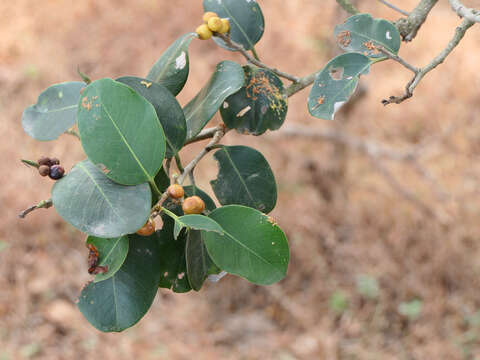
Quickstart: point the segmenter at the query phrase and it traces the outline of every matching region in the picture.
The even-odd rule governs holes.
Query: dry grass
[[[10,244],[0,254],[0,359],[192,359],[480,359],[479,235],[478,218],[480,126],[478,122],[480,43],[480,30],[474,27],[443,65],[427,76],[417,89],[414,98],[401,105],[382,106],[379,100],[401,92],[410,75],[402,67],[386,62],[375,66],[371,75],[362,80],[367,89],[366,96],[332,123],[308,117],[305,103],[308,90],[292,98],[287,122],[322,127],[334,127],[401,149],[423,141],[457,124],[446,138],[429,147],[421,162],[436,178],[449,197],[440,201],[430,185],[407,166],[385,163],[403,185],[434,210],[430,217],[397,194],[365,157],[337,144],[287,139],[272,134],[258,138],[228,134],[225,144],[248,144],[262,151],[273,167],[281,191],[274,217],[289,236],[292,258],[287,279],[272,287],[258,287],[230,276],[196,294],[176,295],[162,290],[150,312],[137,326],[121,334],[102,334],[90,327],[73,305],[76,297],[88,277],[83,236],[62,221],[53,210],[40,210],[21,222],[16,216],[19,210],[49,196],[50,183],[37,177],[17,160],[46,154],[60,157],[68,169],[84,156],[78,142],[66,136],[52,143],[38,143],[25,136],[20,125],[21,113],[45,87],[53,83],[76,79],[77,64],[93,78],[145,74],[164,49],[178,36],[195,28],[201,17],[201,1],[177,2],[108,0],[75,2],[18,0],[0,2],[0,70],[1,152],[6,163],[0,176],[2,213],[0,239]],[[322,67],[337,50],[332,46],[332,28],[345,17],[333,2],[302,0],[281,2],[266,0],[260,1],[267,21],[266,34],[257,49],[264,62],[301,76]],[[423,65],[445,45],[459,20],[443,2],[434,11],[415,41],[403,47],[400,54],[415,64]],[[196,93],[218,61],[226,58],[242,61],[238,56],[217,48],[212,42],[194,41],[191,46],[191,75],[186,89],[178,97],[183,104]],[[399,304],[417,299],[422,301],[422,311],[412,320],[398,312]],[[360,2],[362,9],[393,20],[398,15],[375,2]],[[216,172],[213,162],[206,159],[197,173],[204,189]],[[331,295],[341,292],[348,298],[348,305],[342,312],[332,310]],[[357,278],[362,274],[378,280],[378,291],[360,286]],[[411,8],[416,1],[402,1],[402,8]]]

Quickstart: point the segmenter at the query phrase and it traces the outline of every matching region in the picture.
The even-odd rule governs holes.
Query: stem
[[[180,173],[181,173],[185,170],[184,169],[182,165],[181,160],[177,152],[175,155],[175,159],[177,167]]]
[[[22,211],[18,216],[23,219],[24,218],[30,213],[38,209],[44,208],[46,209],[50,208],[53,204],[52,200],[50,199],[46,200],[43,200],[36,205],[34,205]]]
[[[65,131],[65,134],[71,135],[75,137],[80,140],[81,139],[79,134],[74,130],[72,129],[68,129],[70,130]]]
[[[260,60],[254,46],[253,45],[251,51],[254,57],[257,61],[261,61]]]
[[[161,212],[162,211],[169,216],[175,220],[178,220],[179,217],[175,214],[169,210],[162,206],[161,208]]]
[[[161,196],[162,194],[162,193],[159,189],[154,180],[153,178],[153,180],[149,180],[149,182],[154,191],[157,196]]]
[[[259,67],[269,70],[277,75],[277,76],[285,78],[293,82],[298,82],[298,77],[289,74],[270,67],[258,60],[258,56],[253,57],[245,50],[243,46],[232,41],[229,36],[227,36],[224,34],[217,34],[214,36],[217,36],[224,40],[227,45],[238,51],[251,63]],[[255,51],[252,47],[252,53]]]
[[[388,7],[406,16],[409,16],[409,14],[408,12],[401,9],[390,3],[385,0],[378,0],[382,3]]]
[[[414,10],[410,12],[407,18],[402,18],[395,22],[395,24],[398,29],[403,40],[408,42],[414,39],[418,31],[424,22],[432,9],[436,4],[439,0],[421,0]]]
[[[466,7],[458,0],[449,0],[451,6],[454,11],[461,17],[472,22],[480,23],[480,13],[478,10]]]

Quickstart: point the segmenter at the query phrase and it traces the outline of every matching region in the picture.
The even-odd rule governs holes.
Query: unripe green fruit
[[[201,214],[205,209],[205,204],[203,200],[200,197],[196,196],[190,196],[192,197],[187,197],[184,201],[182,205],[182,208],[185,214]]]
[[[173,184],[169,186],[167,190],[167,194],[170,195],[168,196],[174,199],[179,199],[183,197],[184,195],[184,189],[181,185],[177,184]]]
[[[218,17],[211,17],[208,21],[208,28],[213,32],[220,32],[218,31],[222,29],[223,23],[222,25],[222,20]]]
[[[203,24],[198,27],[197,26],[196,32],[202,40],[207,40],[211,38],[213,34],[206,24]]]

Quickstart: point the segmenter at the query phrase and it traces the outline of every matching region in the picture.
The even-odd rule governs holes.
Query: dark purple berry
[[[51,159],[47,157],[43,156],[38,160],[38,164],[41,165],[45,165],[49,166],[53,164],[51,164]]]
[[[45,176],[49,175],[50,171],[50,167],[47,165],[40,165],[38,169],[39,173],[41,176]]]
[[[58,180],[58,179],[62,178],[65,172],[64,168],[59,165],[52,165],[50,169],[49,177],[54,180]]]
[[[51,165],[59,165],[60,163],[59,159],[57,158],[50,158],[50,161]]]

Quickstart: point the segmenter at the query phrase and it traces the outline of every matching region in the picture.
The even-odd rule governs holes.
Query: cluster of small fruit
[[[198,196],[191,196],[184,199],[182,203],[182,207],[184,214],[188,215],[193,214],[201,214],[205,209],[205,204],[203,200]],[[177,184],[173,184],[168,187],[167,192],[170,198],[176,200],[181,201],[185,194],[184,189],[181,185]],[[143,236],[148,236],[152,235],[155,231],[155,223],[149,218],[145,225],[137,231],[137,234]]]
[[[46,176],[48,175],[51,179],[56,180],[62,178],[65,172],[64,167],[60,166],[60,162],[57,158],[41,157],[38,161],[38,171],[41,176]]]
[[[197,27],[196,32],[198,34],[200,39],[205,40],[210,39],[214,33],[223,34],[227,33],[230,29],[230,25],[229,20],[225,18],[221,18],[214,12],[205,12],[203,18],[204,24]]]

